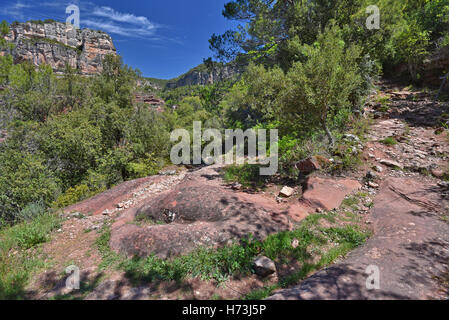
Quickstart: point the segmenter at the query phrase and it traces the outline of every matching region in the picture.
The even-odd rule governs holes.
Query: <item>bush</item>
[[[41,203],[45,206],[49,206],[59,193],[58,181],[50,170],[46,166],[40,157],[28,153],[8,149],[0,151],[0,218],[7,222],[14,222],[22,220],[20,214],[30,203]],[[26,215],[31,212],[30,207],[24,211]]]
[[[236,182],[240,183],[243,187],[260,187],[264,184],[266,177],[260,175],[260,166],[258,165],[245,164],[241,166],[231,165],[225,169],[224,178],[227,182]]]
[[[129,178],[133,179],[142,178],[148,176],[157,174],[162,167],[163,162],[153,157],[152,155],[148,154],[146,159],[142,159],[138,162],[132,162],[128,163],[127,168]]]
[[[52,205],[58,208],[63,208],[76,203],[87,198],[92,194],[87,185],[83,184],[82,184],[72,188],[70,188],[67,190],[60,196],[58,198]]]
[[[16,215],[18,221],[30,221],[42,215],[46,212],[46,208],[43,204],[39,202],[40,203],[31,203],[29,204]]]
[[[26,293],[25,288],[34,271],[44,266],[44,261],[32,250],[27,250],[37,246],[49,240],[51,232],[59,227],[61,222],[60,218],[56,215],[48,213],[38,215],[30,221],[22,222],[14,226],[8,226],[0,229],[0,300],[7,299],[26,299]],[[36,209],[28,209],[30,210],[40,212]]]

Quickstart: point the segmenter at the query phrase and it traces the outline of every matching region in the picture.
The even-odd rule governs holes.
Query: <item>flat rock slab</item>
[[[135,211],[135,216],[148,222],[161,223],[162,221],[166,224],[156,224],[143,227],[133,224],[118,224],[112,229],[111,240],[111,247],[116,251],[131,255],[146,256],[153,253],[162,258],[168,257],[189,252],[199,246],[214,246],[241,239],[251,234],[258,239],[262,239],[273,233],[293,228],[288,209],[279,206],[272,200],[235,191],[198,179],[186,179],[173,189],[150,200]]]
[[[319,299],[335,300],[355,299],[359,300],[372,299],[447,299],[447,294],[439,293],[439,285],[435,277],[448,270],[449,252],[449,224],[441,219],[447,201],[444,197],[444,190],[436,185],[426,184],[413,180],[402,178],[390,178],[382,184],[380,193],[376,197],[372,215],[375,234],[365,245],[351,252],[345,260],[315,274],[295,287],[279,291],[268,299],[274,300]],[[366,271],[368,266],[378,266],[380,273],[380,289],[368,290],[366,286],[368,275]]]
[[[346,196],[352,192],[361,188],[361,184],[357,180],[343,179],[339,180],[325,179],[317,177],[310,177],[306,183],[303,194],[303,201],[310,204],[312,207],[319,208],[326,210],[331,210],[339,207]]]
[[[146,201],[142,205],[127,212],[127,217],[116,222],[112,227],[110,246],[113,250],[130,256],[146,256],[153,254],[161,258],[165,258],[187,253],[200,246],[210,246],[215,247],[237,241],[251,234],[257,239],[262,240],[271,234],[292,229],[295,223],[300,221],[318,208],[329,210],[339,206],[347,194],[361,187],[357,181],[310,178],[305,196],[306,199],[288,204],[278,204],[274,199],[261,194],[253,194],[237,191],[220,184],[211,168],[204,168],[197,172],[190,174],[175,187]],[[136,223],[135,218],[144,222],[143,226]]]
[[[83,201],[65,208],[64,211],[68,213],[73,212],[79,212],[85,214],[100,215],[106,210],[111,210],[115,209],[117,204],[132,197],[133,192],[149,184],[154,184],[162,181],[165,177],[157,176],[148,177],[125,182],[124,182],[113,188],[86,200]]]

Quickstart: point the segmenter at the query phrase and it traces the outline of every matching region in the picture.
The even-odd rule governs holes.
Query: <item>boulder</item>
[[[148,199],[139,207],[135,208],[134,216],[149,224],[143,227],[130,223],[115,224],[112,228],[111,235],[111,246],[113,250],[129,256],[146,256],[153,254],[161,258],[166,258],[187,253],[201,246],[220,246],[244,238],[251,234],[257,239],[261,240],[274,233],[291,229],[291,224],[288,209],[277,205],[274,201],[258,195],[253,195],[235,191],[207,180],[193,178],[186,179],[170,190]]]
[[[432,171],[431,172],[434,177],[438,178],[442,178],[444,175],[444,171],[438,168],[434,168],[430,170]]]
[[[397,162],[392,160],[382,159],[381,158],[380,163],[389,167],[396,168],[396,167],[402,169],[404,168],[403,165]]]
[[[284,186],[280,192],[280,194],[279,195],[283,197],[287,197],[285,198],[291,197],[294,193],[294,189],[287,186]]]
[[[306,181],[302,201],[309,203],[312,207],[319,208],[328,211],[338,208],[347,195],[361,188],[359,181],[348,179],[335,180],[331,179],[325,179],[317,177],[311,177]]]
[[[317,170],[321,170],[323,166],[331,162],[327,159],[323,157],[319,156],[313,156],[306,159],[302,160],[295,164],[295,167],[301,172],[307,174],[311,173]]]
[[[276,266],[274,262],[270,259],[265,256],[258,256],[254,261],[253,267],[256,274],[262,277],[266,277],[272,274],[276,273]]]

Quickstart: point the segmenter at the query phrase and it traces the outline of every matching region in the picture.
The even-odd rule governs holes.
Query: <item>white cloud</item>
[[[122,26],[115,23],[111,21],[102,21],[87,19],[85,19],[80,22],[88,27],[104,31],[110,33],[116,34],[128,37],[151,37],[152,40],[156,40],[159,38],[154,37],[155,33],[154,30],[150,30],[143,28],[137,28]]]
[[[105,20],[91,19],[82,21],[84,24],[104,30],[113,33],[125,36],[134,37],[145,37],[154,36],[155,32],[160,26],[150,21],[147,17],[141,16],[134,15],[136,14],[119,12],[110,7],[102,6],[104,7],[95,7],[92,13],[93,16],[103,18]]]
[[[148,40],[170,40],[158,35],[156,31],[164,26],[151,21],[148,17],[125,12],[120,12],[109,6],[99,6],[89,1],[67,0],[44,1],[38,4],[30,1],[18,0],[20,1],[11,2],[0,5],[0,12],[5,15],[23,21],[26,19],[43,19],[52,18],[56,20],[63,21],[65,16],[65,7],[73,2],[80,7],[81,24],[84,26],[129,38],[144,38]]]
[[[139,25],[147,29],[155,29],[157,26],[149,21],[147,17],[141,16],[137,16],[133,14],[129,13],[123,13],[115,11],[113,8],[104,6],[102,7],[96,7],[92,14],[101,17],[108,18],[114,21],[127,23]]]

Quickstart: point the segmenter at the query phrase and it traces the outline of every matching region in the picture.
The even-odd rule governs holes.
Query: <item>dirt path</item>
[[[448,210],[449,190],[448,183],[438,179],[448,172],[449,139],[446,132],[439,135],[435,128],[444,118],[448,106],[443,104],[433,104],[430,96],[420,93],[416,93],[387,86],[382,91],[390,96],[390,109],[388,113],[380,113],[373,109],[376,120],[370,133],[370,140],[365,149],[365,160],[376,169],[377,182],[380,186],[378,194],[374,201],[375,205],[370,213],[375,235],[363,246],[356,249],[344,260],[315,274],[295,287],[278,291],[270,299],[449,299],[449,289],[442,284],[447,282],[449,266],[449,227]],[[366,286],[370,266],[379,269],[379,287]],[[390,136],[398,142],[389,146],[380,142]]]

